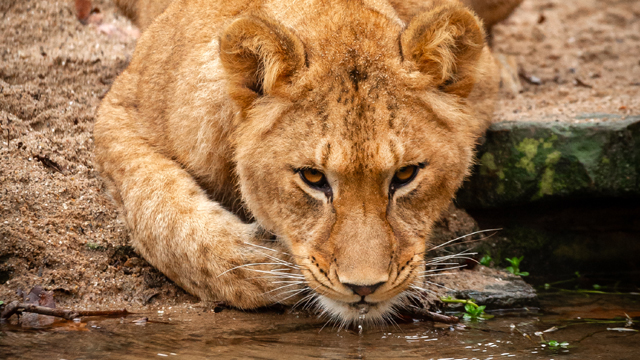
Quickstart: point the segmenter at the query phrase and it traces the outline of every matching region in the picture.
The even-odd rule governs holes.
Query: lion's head
[[[371,10],[354,8],[356,23],[346,24],[329,13],[323,30],[313,33],[293,30],[262,13],[237,19],[227,27],[220,40],[221,61],[228,75],[229,93],[240,109],[234,141],[237,169],[243,200],[256,220],[286,243],[309,288],[318,294],[318,302],[325,312],[346,321],[352,321],[365,313],[372,322],[382,319],[405,297],[411,285],[417,283],[424,268],[424,257],[432,225],[451,200],[472,163],[474,144],[482,126],[467,98],[481,77],[486,48],[481,22],[470,12],[459,5],[436,6],[415,18],[405,27]]]

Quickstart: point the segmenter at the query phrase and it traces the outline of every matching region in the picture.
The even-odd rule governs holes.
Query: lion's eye
[[[324,179],[324,175],[320,172],[318,170],[312,169],[305,169],[301,171],[301,174],[304,180],[308,183],[313,185],[317,185],[321,183]]]
[[[330,189],[327,179],[323,173],[315,169],[310,168],[306,168],[298,171],[301,177],[306,184],[312,187],[325,192]]]
[[[411,182],[416,176],[419,170],[419,167],[415,165],[406,166],[401,168],[395,173],[390,185],[390,192],[393,193],[397,189]]]
[[[396,172],[395,177],[398,181],[405,182],[407,182],[412,179],[412,177],[416,174],[417,170],[417,166],[408,166],[401,168]]]

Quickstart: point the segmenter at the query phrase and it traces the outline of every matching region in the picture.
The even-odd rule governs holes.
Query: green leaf
[[[504,269],[513,274],[515,274],[515,270],[514,267],[510,266]]]
[[[492,260],[491,256],[487,255],[485,255],[481,258],[480,263],[480,264],[485,266],[489,266]]]
[[[516,275],[525,276],[529,276],[529,272],[520,272]]]
[[[475,314],[476,308],[471,304],[466,304],[465,307],[465,311],[470,314]]]
[[[522,260],[523,260],[524,256],[519,257],[507,258],[505,259],[514,267],[518,267]]]

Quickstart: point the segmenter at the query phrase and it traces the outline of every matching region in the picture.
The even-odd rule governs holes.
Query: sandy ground
[[[626,116],[640,114],[640,0],[573,0],[559,1],[525,0],[512,17],[495,27],[493,46],[494,52],[512,56],[517,63],[521,75],[522,92],[514,95],[504,90],[497,107],[495,121],[532,120],[589,121],[600,122],[608,118],[589,116],[594,113],[611,114],[609,120],[622,119]]]
[[[142,305],[162,296],[165,303],[182,302],[185,294],[135,255],[127,244],[127,231],[118,220],[116,211],[104,192],[93,165],[93,124],[97,106],[114,79],[126,66],[134,48],[138,33],[124,17],[118,14],[110,1],[96,1],[93,5],[100,9],[103,19],[101,24],[82,25],[76,20],[72,1],[42,1],[3,1],[0,42],[0,117],[2,127],[0,182],[0,300],[14,299],[17,288],[29,289],[37,283],[54,292],[59,302],[71,304],[79,303],[89,308],[107,303],[111,306]]]
[[[125,68],[139,33],[124,17],[117,13],[110,1],[94,1],[102,21],[82,26],[75,17],[72,1],[2,0],[0,7],[0,301],[17,300],[16,290],[39,285],[54,292],[59,304],[86,308],[162,306],[188,306],[198,301],[175,286],[136,255],[128,245],[127,233],[94,170],[92,132],[96,108],[115,77]],[[638,114],[640,107],[640,1],[595,0],[526,1],[510,20],[494,29],[494,48],[517,62],[523,75],[533,83],[523,82],[521,92],[504,91],[496,113],[497,121],[547,117],[564,120],[583,113]],[[473,229],[473,221],[460,212],[447,216],[438,235],[442,238]]]

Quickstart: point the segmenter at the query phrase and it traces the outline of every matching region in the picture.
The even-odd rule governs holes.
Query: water
[[[633,329],[639,329],[640,313],[640,297],[600,296],[566,296],[554,295],[543,299],[543,310],[519,313],[498,313],[494,319],[457,326],[412,321],[377,329],[365,327],[339,331],[313,316],[305,314],[281,314],[273,312],[251,313],[228,310],[217,313],[197,311],[176,313],[166,309],[162,315],[157,312],[131,315],[125,318],[89,318],[78,323],[62,321],[40,328],[28,328],[7,324],[0,324],[0,359],[135,359],[166,358],[185,359],[208,358],[224,359],[243,358],[281,359],[285,358],[432,359],[640,359],[640,332],[612,331],[606,328],[624,328],[624,313],[636,319]],[[540,345],[540,337],[534,334],[555,327],[559,330],[542,334],[544,339],[570,343],[567,349],[550,350]],[[149,322],[135,321],[145,316],[149,318]]]

